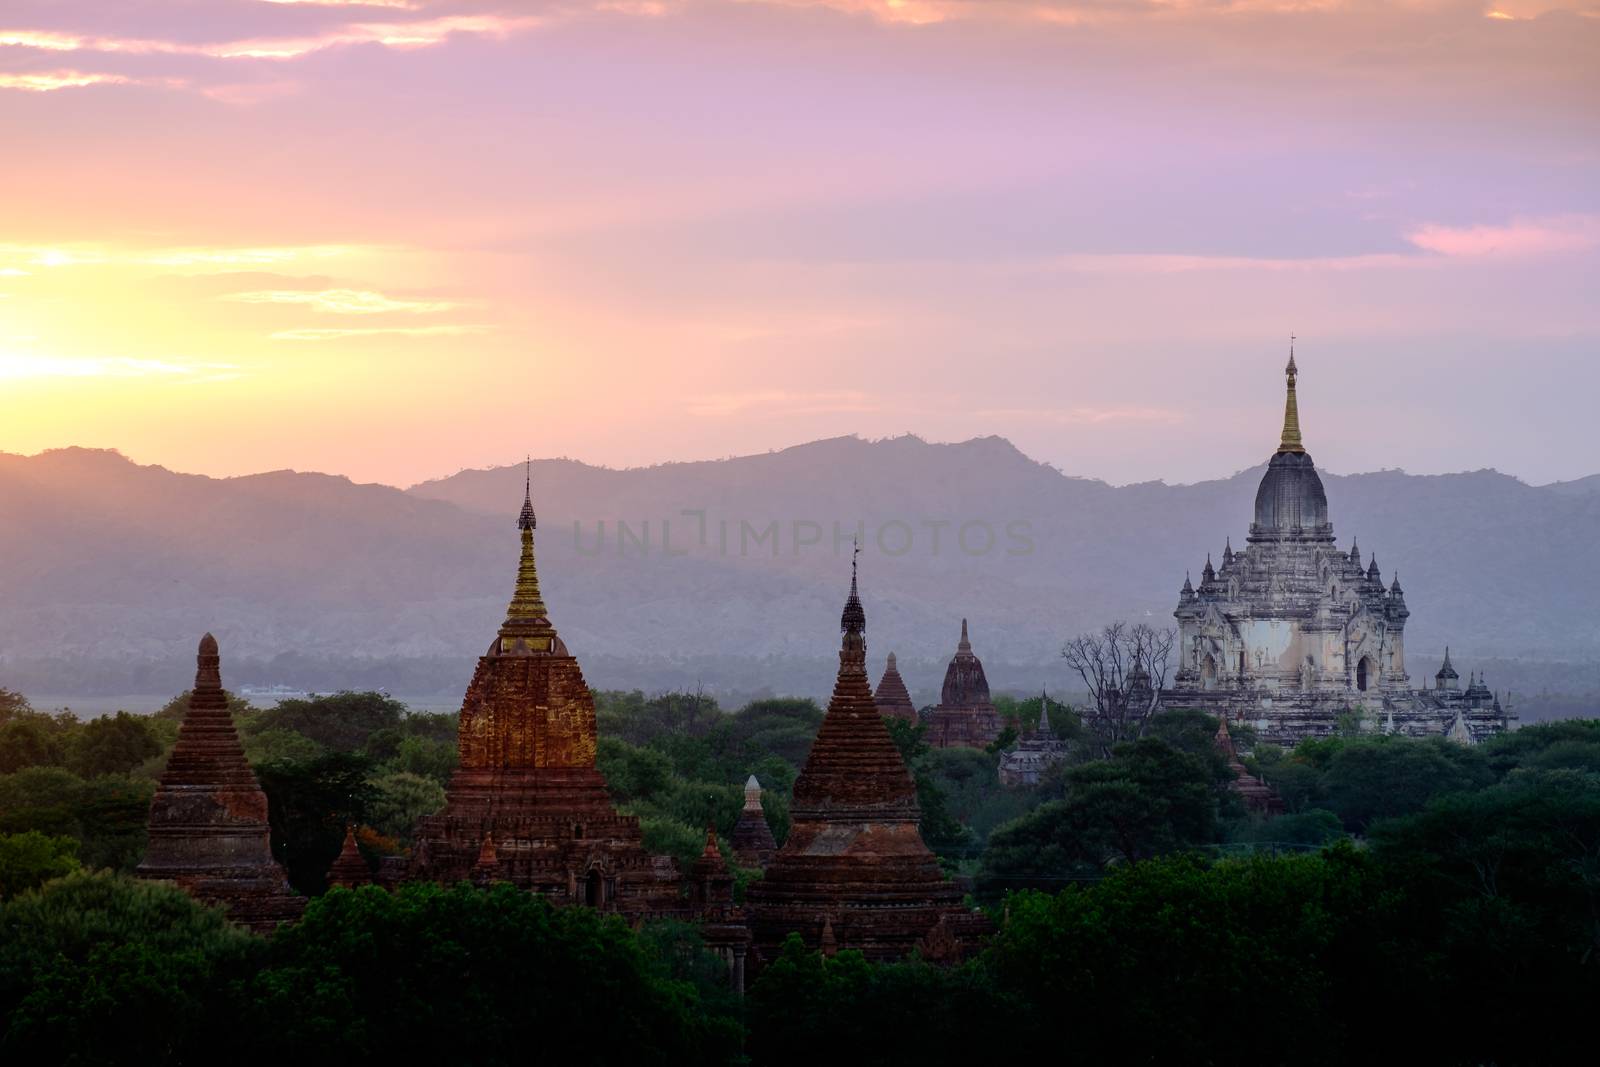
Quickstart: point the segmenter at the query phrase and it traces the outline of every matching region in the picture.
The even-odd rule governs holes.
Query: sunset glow
[[[1292,330],[1314,405],[1306,440],[1329,470],[1501,468],[1539,482],[1591,473],[1585,407],[1600,385],[1600,108],[1600,8],[1592,3],[1261,2],[1109,4],[1046,0],[670,0],[516,4],[452,0],[228,0],[195,19],[193,5],[20,1],[0,15],[0,111],[9,145],[0,188],[0,450],[25,453],[72,444],[119,448],[137,460],[219,475],[295,466],[402,484],[534,452],[623,466],[764,450],[832,434],[1002,435],[1069,472],[1117,480],[1210,478],[1259,460],[1263,443],[1243,412],[1261,410]],[[1203,410],[1220,439],[1189,448]],[[1382,433],[1325,433],[1331,425],[1383,427]]]

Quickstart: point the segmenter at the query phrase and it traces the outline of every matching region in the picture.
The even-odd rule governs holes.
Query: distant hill
[[[1202,484],[1109,486],[1033,462],[1000,437],[937,445],[909,436],[879,441],[838,438],[735,459],[613,471],[563,459],[533,462],[542,579],[555,622],[596,686],[824,693],[830,688],[853,529],[864,524],[861,583],[874,673],[893,649],[917,701],[933,700],[964,615],[995,687],[1071,689],[1057,653],[1064,637],[1118,617],[1168,623],[1183,576],[1246,535],[1259,468]],[[513,581],[523,468],[479,469],[403,490],[290,471],[219,480],[137,465],[113,452],[66,449],[28,457],[0,454],[0,686],[55,693],[172,692],[187,685],[195,640],[208,628],[222,640],[229,683],[384,686],[400,694],[458,694],[498,623]],[[1407,636],[1414,678],[1429,676],[1446,641],[1464,671],[1493,661],[1490,685],[1600,692],[1600,493],[1575,488],[1600,479],[1535,488],[1493,471],[1423,477],[1388,471],[1324,479],[1341,544],[1354,534],[1390,578],[1397,566],[1413,612]]]

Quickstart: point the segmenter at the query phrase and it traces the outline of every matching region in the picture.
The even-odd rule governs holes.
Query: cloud
[[[7,89],[31,92],[45,92],[98,85],[130,84],[136,80],[122,75],[84,72],[73,70],[56,70],[47,72],[15,73],[0,72],[0,89]]]
[[[222,299],[239,302],[261,304],[293,304],[304,305],[321,312],[344,314],[374,314],[394,312],[404,312],[416,314],[441,312],[459,307],[458,303],[447,301],[427,301],[390,298],[378,292],[346,289],[329,289],[318,291],[294,290],[265,290],[227,294]]]
[[[237,377],[235,365],[222,363],[186,363],[127,357],[109,357],[95,358],[0,354],[0,380],[11,380],[41,378],[116,378],[161,377],[177,379],[217,380],[221,377]]]
[[[36,245],[0,244],[0,262],[9,261],[35,267],[58,268],[118,264],[176,267],[236,266],[270,265],[345,257],[378,251],[372,247],[341,245],[207,247],[187,246],[146,249],[114,249],[91,244]]]
[[[271,339],[280,340],[313,342],[358,337],[386,335],[397,336],[446,336],[480,334],[489,332],[490,327],[483,325],[434,325],[421,327],[309,328],[299,328],[279,331],[270,335]]]
[[[1588,250],[1600,246],[1600,216],[1573,215],[1534,219],[1518,219],[1504,225],[1478,225],[1462,227],[1427,225],[1416,228],[1406,235],[1409,242],[1425,251],[1448,257],[1479,258],[1491,257],[1524,258],[1556,253]]]

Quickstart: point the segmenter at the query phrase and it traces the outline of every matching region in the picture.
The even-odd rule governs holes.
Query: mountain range
[[[1074,691],[1058,650],[1068,636],[1118,618],[1168,624],[1183,579],[1246,535],[1261,467],[1195,485],[1120,485],[1065,475],[995,436],[941,445],[906,436],[882,440],[837,437],[760,455],[616,471],[562,458],[531,462],[541,577],[554,622],[595,686],[826,695],[834,676],[839,612],[849,583],[853,534],[862,534],[859,566],[873,673],[892,649],[918,703],[934,701],[963,616],[995,689]],[[195,641],[208,629],[220,639],[230,686],[375,687],[451,702],[499,623],[514,580],[524,466],[466,471],[404,490],[322,474],[281,471],[219,480],[135,463],[115,452],[72,448],[0,457],[0,686],[54,694],[169,693],[187,687]],[[1339,542],[1376,554],[1386,582],[1398,567],[1411,611],[1407,643],[1413,680],[1430,679],[1446,643],[1461,670],[1487,670],[1489,684],[1548,700],[1600,692],[1600,476],[1540,487],[1485,469],[1435,477],[1392,471],[1323,477]]]

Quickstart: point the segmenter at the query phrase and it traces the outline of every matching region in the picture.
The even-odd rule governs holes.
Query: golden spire
[[[1296,389],[1297,370],[1293,350],[1294,338],[1292,334],[1289,361],[1286,367],[1287,387],[1284,423],[1279,452],[1304,453],[1299,423]]]
[[[500,631],[503,652],[515,651],[503,640],[525,637],[529,629],[552,629],[539,586],[535,560],[533,539],[536,520],[531,501],[531,458],[525,470],[525,498],[518,520],[518,526],[521,532],[521,552],[515,590],[509,605],[505,622]],[[526,651],[553,651],[553,641],[542,638],[527,645]]]

